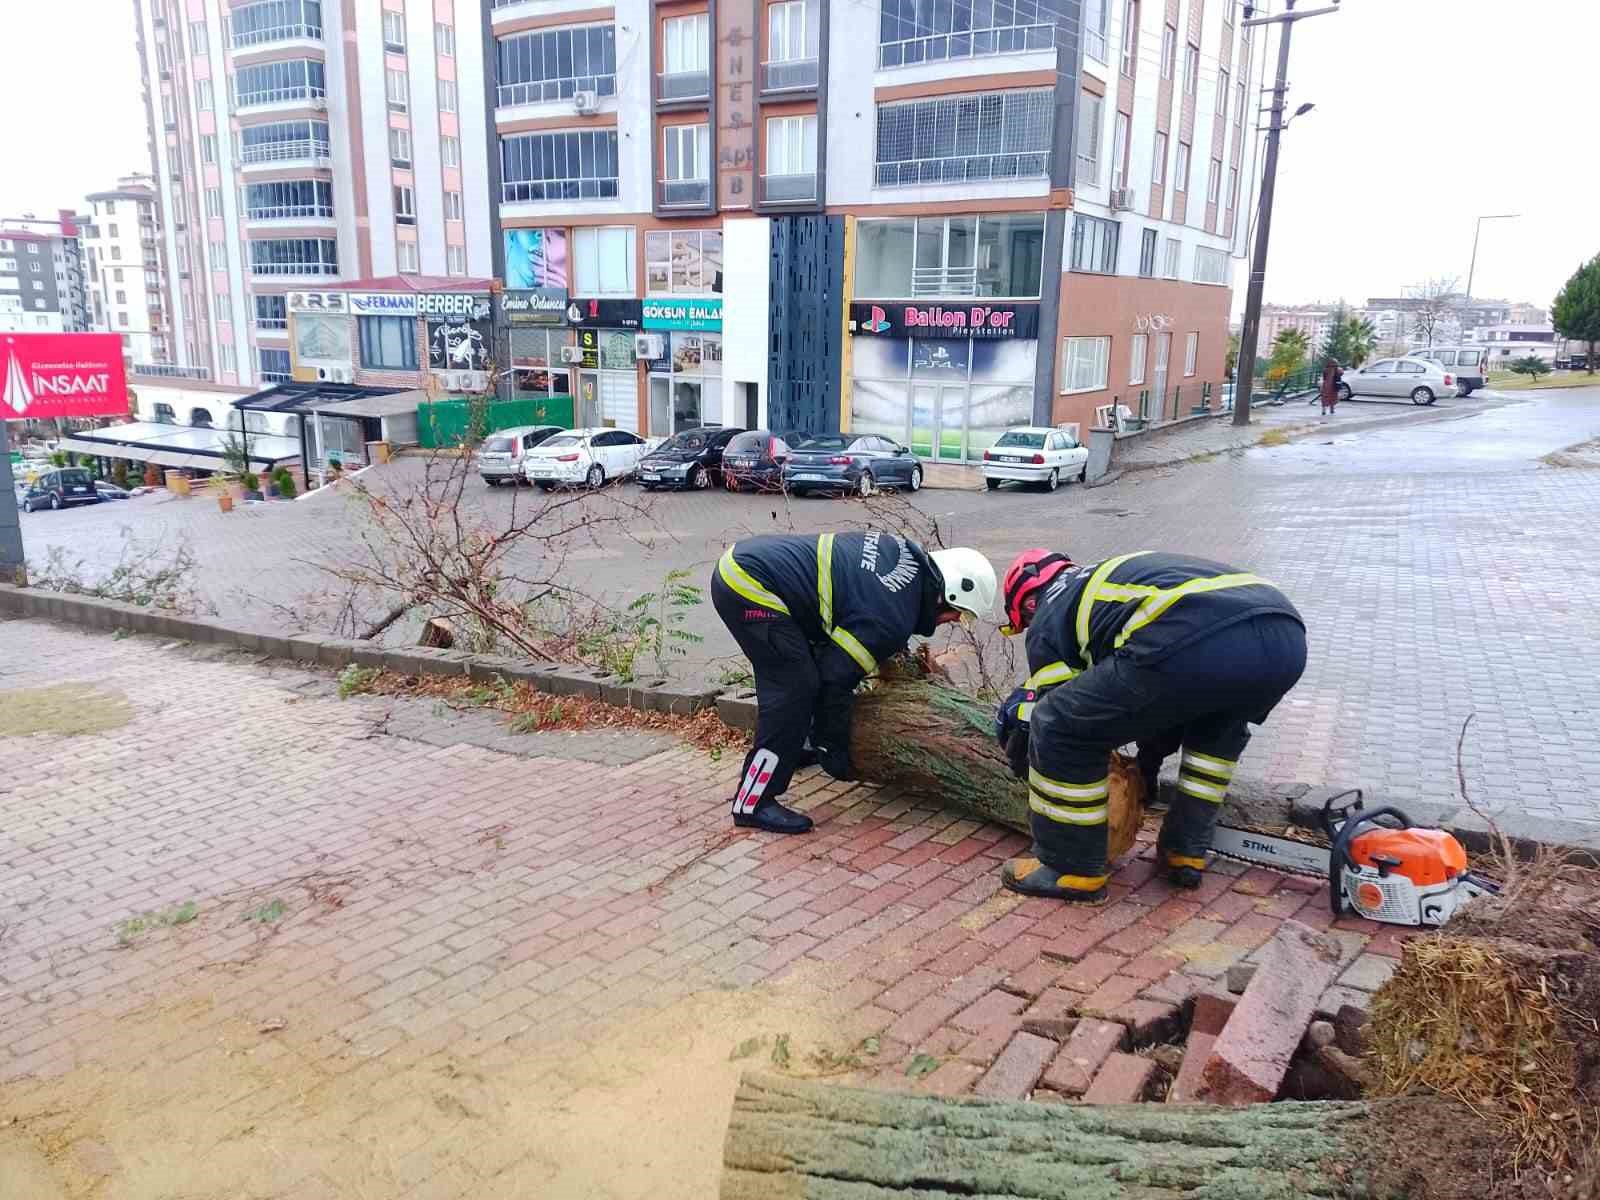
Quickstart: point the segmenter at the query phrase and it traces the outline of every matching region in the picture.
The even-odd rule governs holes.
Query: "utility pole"
[[[1339,10],[1337,1],[1325,7],[1294,11],[1295,0],[1285,0],[1285,11],[1277,15],[1254,17],[1254,4],[1244,3],[1245,27],[1281,24],[1276,80],[1274,85],[1261,191],[1258,203],[1257,230],[1242,324],[1239,355],[1235,376],[1233,422],[1236,427],[1250,424],[1255,362],[1258,350],[1260,318],[1281,133],[1286,124],[1284,115],[1291,34],[1295,21]]]
[[[0,418],[0,582],[21,584],[24,580],[24,555],[13,475],[10,464],[10,455],[6,421]]]
[[[1496,219],[1515,219],[1521,214],[1488,214],[1477,216],[1476,220],[1473,247],[1469,268],[1469,273],[1465,296],[1466,301],[1470,302],[1472,295],[1472,289],[1482,221]]]

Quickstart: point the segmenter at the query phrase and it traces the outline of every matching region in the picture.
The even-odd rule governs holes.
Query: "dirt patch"
[[[280,1022],[220,1016],[206,998],[122,1017],[141,1041],[179,1039],[161,1051],[71,1072],[54,1080],[11,1086],[0,1097],[0,1195],[69,1200],[115,1196],[122,1200],[269,1200],[320,1183],[335,1197],[388,1200],[437,1177],[501,1200],[679,1200],[699,1200],[717,1193],[724,1135],[737,1079],[745,1068],[846,1076],[865,1053],[841,1010],[816,988],[800,985],[698,994],[655,1012],[617,1023],[590,1045],[531,1045],[526,1055],[496,1068],[451,1049],[386,1071],[384,1059],[321,1058],[290,1014]]]
[[[125,694],[118,690],[101,688],[85,683],[71,682],[49,686],[0,691],[0,737],[18,737],[39,734],[75,735],[100,733],[125,726],[133,720],[134,711]]]

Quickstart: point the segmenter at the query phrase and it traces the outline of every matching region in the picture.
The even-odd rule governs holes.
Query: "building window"
[[[1130,337],[1130,351],[1129,386],[1136,386],[1144,383],[1145,378],[1148,341],[1148,334],[1135,334]]]
[[[214,164],[216,160],[216,136],[209,134],[203,134],[200,138],[200,146],[201,160],[203,164]]]
[[[662,21],[663,72],[661,77],[659,94],[662,99],[691,98],[709,95],[708,14],[701,13],[682,17],[669,18]]]
[[[123,269],[117,267],[114,271],[114,282],[123,282],[124,278]]]
[[[1155,269],[1158,235],[1155,229],[1147,228],[1142,231],[1139,273],[1141,277],[1151,278],[1155,276]]]
[[[440,138],[441,159],[443,167],[459,167],[461,163],[461,146],[459,138],[453,135],[445,135]]]
[[[437,22],[435,26],[435,38],[436,54],[441,57],[455,57],[455,32],[453,26],[447,23]]]
[[[106,215],[114,214],[116,210],[114,201],[109,200],[105,202],[104,211]]]
[[[1074,216],[1071,250],[1071,270],[1112,275],[1116,272],[1120,226],[1118,222],[1078,213]]]
[[[1229,86],[1230,74],[1228,69],[1219,69],[1216,93],[1216,114],[1221,122],[1226,121],[1228,103],[1229,99]]]
[[[115,294],[116,303],[120,305],[127,305],[126,291],[122,290],[118,290]],[[36,288],[42,287],[42,285],[35,283]]]
[[[209,247],[210,261],[214,269],[226,269],[226,260],[225,243],[220,241],[211,241]]]
[[[1108,16],[1107,0],[1083,0],[1082,9],[1083,32],[1085,52],[1097,61],[1103,63],[1108,62],[1107,28]]]
[[[259,375],[262,382],[273,383],[286,383],[292,380],[290,354],[288,349],[258,348]]]
[[[990,297],[1035,298],[1040,295],[1043,260],[1044,218],[1038,213],[858,219],[855,252],[855,294],[862,299],[914,299],[948,297]]]
[[[1199,332],[1188,332],[1186,339],[1184,377],[1192,376],[1196,374]]]
[[[446,191],[444,195],[445,220],[461,221],[464,219],[463,200],[462,193],[458,191]]]
[[[1194,280],[1199,283],[1225,285],[1229,282],[1228,256],[1226,251],[1211,247],[1197,246],[1195,250],[1194,263]]]
[[[767,91],[817,86],[818,81],[818,21],[816,0],[787,0],[768,6],[767,62],[763,65],[763,86]]]
[[[1063,340],[1061,392],[1065,393],[1099,391],[1107,386],[1109,357],[1111,338],[1103,337],[1068,337]]]
[[[244,127],[239,136],[239,156],[242,163],[290,161],[328,157],[330,152],[328,126],[325,121],[305,121],[301,120]]]
[[[704,205],[710,202],[709,162],[710,152],[709,126],[705,124],[665,126],[662,131],[662,183],[660,200],[663,205]]]
[[[615,129],[595,131],[536,133],[501,138],[503,202],[613,198],[618,197],[617,133]]]
[[[645,245],[646,263],[646,290],[650,293],[720,293],[722,283],[723,243],[721,231],[712,230],[647,232]]]
[[[390,128],[389,133],[389,140],[392,166],[410,167],[412,159],[412,140],[409,130],[396,128]]]
[[[247,216],[254,220],[312,217],[330,218],[334,216],[332,185],[329,181],[311,180],[291,180],[249,185],[245,188],[245,203]]]
[[[393,189],[395,217],[398,224],[416,225],[416,219],[413,187],[405,185],[396,185]]]
[[[254,240],[250,242],[251,273],[258,276],[329,276],[338,274],[337,255],[337,242],[333,239],[297,238]]]
[[[191,51],[194,56],[203,56],[208,52],[207,27],[205,21],[192,21],[189,25]]]
[[[609,24],[537,31],[499,39],[496,44],[497,76],[497,104],[504,106],[525,104],[571,98],[577,91],[591,91],[602,97],[616,95],[616,58],[614,25]]]
[[[1244,118],[1245,102],[1245,85],[1242,81],[1235,85],[1234,119],[1236,124],[1242,124]]]
[[[1048,173],[1053,115],[1053,91],[1045,89],[933,98],[879,105],[877,123],[875,185],[881,187],[908,186],[1044,176]]]
[[[458,107],[457,86],[455,80],[440,78],[438,82],[438,107],[441,112],[455,113]]]
[[[1168,24],[1163,27],[1163,37],[1161,53],[1161,77],[1165,80],[1172,80],[1175,66],[1176,42],[1177,31],[1175,26]]]
[[[242,106],[321,98],[326,95],[324,64],[319,61],[300,59],[270,62],[238,68],[233,77],[235,104]]]
[[[172,96],[164,92],[161,97],[161,102],[164,125],[170,129],[175,127],[176,123],[175,113]]]
[[[466,258],[464,246],[450,245],[447,249],[447,273],[451,275],[464,275],[466,271]]]
[[[259,330],[285,330],[287,326],[286,297],[281,295],[258,295],[254,296],[255,324]]]
[[[213,94],[212,83],[210,79],[200,79],[195,82],[195,90],[197,108],[201,111],[211,111],[213,107]]]
[[[398,316],[359,316],[357,320],[360,358],[360,365],[365,369],[414,371],[418,369],[417,331],[415,318]]]
[[[1186,47],[1184,71],[1184,90],[1187,95],[1194,96],[1197,91],[1199,68],[1199,48],[1192,43],[1187,43]]]
[[[1136,65],[1137,35],[1139,13],[1138,0],[1124,0],[1122,29],[1121,34],[1121,74],[1134,77]]]
[[[879,67],[890,68],[933,62],[1054,48],[1055,27],[1050,14],[1034,3],[938,6],[926,0],[882,0],[879,24]]]
[[[125,312],[119,312],[117,315],[117,322],[120,327],[126,328],[129,324],[129,315]],[[42,302],[39,302],[39,307],[42,307]]]
[[[764,200],[768,202],[808,201],[817,199],[816,155],[817,119],[814,115],[769,118],[766,123],[766,166],[762,181]]]
[[[1163,277],[1170,279],[1179,279],[1181,250],[1181,241],[1176,238],[1167,238],[1164,242],[1164,256]]]
[[[182,174],[182,161],[180,148],[176,145],[172,145],[168,147],[169,157],[169,168],[172,175],[176,178]]]
[[[1214,204],[1218,202],[1220,196],[1222,173],[1222,160],[1218,158],[1212,158],[1208,175],[1207,196],[1208,203]]]
[[[1080,91],[1076,138],[1077,144],[1077,156],[1075,182],[1080,187],[1098,186],[1101,148],[1101,135],[1104,100],[1102,96],[1086,91]]]
[[[231,32],[230,47],[237,49],[266,42],[294,38],[320,39],[322,35],[320,0],[263,0],[263,2],[234,7],[228,19]]]
[[[1127,188],[1127,149],[1129,134],[1129,120],[1126,114],[1119,112],[1114,115],[1114,129],[1112,155],[1112,186],[1119,189]]]
[[[574,294],[581,296],[631,296],[635,295],[634,268],[636,252],[636,234],[633,226],[576,228],[572,235]]]
[[[1152,168],[1152,183],[1157,186],[1163,185],[1165,181],[1165,173],[1168,143],[1167,135],[1158,131],[1154,136],[1153,146],[1154,150]]]
[[[205,193],[205,208],[207,217],[211,219],[221,219],[223,215],[222,193],[220,188],[206,188]]]
[[[1237,190],[1238,171],[1236,167],[1229,167],[1228,171],[1227,188],[1225,198],[1225,207],[1227,212],[1231,213],[1235,207]]]
[[[1178,146],[1174,174],[1174,190],[1178,192],[1186,191],[1189,177],[1190,146],[1186,143],[1180,142]]]
[[[114,260],[120,260],[122,256],[121,247],[114,245],[110,247],[111,258]]]
[[[230,344],[220,344],[218,348],[218,360],[221,369],[232,373],[236,368],[235,348]],[[177,424],[175,414],[171,414],[171,419],[164,423]],[[157,406],[157,408],[167,407],[170,413],[170,406]]]
[[[393,68],[386,68],[386,93],[389,110],[403,112],[408,110],[408,76],[404,70]]]
[[[403,53],[406,46],[405,13],[395,11],[384,11],[382,16],[384,47],[389,51]]]
[[[419,272],[419,249],[416,242],[402,240],[397,243],[397,270],[402,273],[414,274]]]

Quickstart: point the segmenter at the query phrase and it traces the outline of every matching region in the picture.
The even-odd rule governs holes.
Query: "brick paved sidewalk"
[[[743,1047],[776,1054],[776,1034],[795,1029],[794,1069],[809,1069],[802,1045],[858,1054],[857,1077],[885,1087],[1056,1099],[1082,1093],[1102,1056],[1175,1023],[1183,1000],[1260,946],[1286,917],[1327,928],[1326,896],[1314,883],[1219,864],[1198,893],[1174,893],[1139,856],[1116,872],[1113,904],[1089,912],[1000,892],[996,867],[1023,839],[874,789],[810,776],[796,789],[820,825],[813,837],[782,839],[731,830],[723,801],[733,766],[677,745],[621,767],[560,757],[541,734],[528,755],[462,745],[442,747],[384,731],[395,700],[336,698],[329,678],[138,638],[119,639],[28,622],[0,622],[0,1175],[10,1154],[64,1195],[346,1197],[707,1196]],[[40,720],[39,689],[70,683],[127,701],[103,732],[13,737],[23,688]],[[1336,989],[1375,989],[1399,948],[1395,931],[1338,921],[1349,966]],[[1062,1048],[1069,1017],[1101,1018],[1111,1030]]]

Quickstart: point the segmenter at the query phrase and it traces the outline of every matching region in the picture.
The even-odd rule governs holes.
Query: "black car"
[[[42,473],[28,489],[23,499],[23,510],[30,513],[39,508],[59,509],[76,504],[97,503],[100,499],[89,471],[83,468],[61,468]]]
[[[795,444],[783,471],[784,482],[790,492],[801,495],[816,491],[854,492],[866,497],[878,486],[903,487],[912,492],[920,490],[923,479],[923,467],[908,447],[878,435],[827,433],[810,435]]]
[[[726,448],[735,437],[745,432],[742,428],[698,428],[682,431],[647,453],[639,466],[639,480],[646,490],[667,487],[702,489],[721,479]]]
[[[739,432],[727,445],[724,451],[722,468],[724,484],[732,491],[750,490],[777,492],[783,490],[783,466],[791,452],[789,444],[783,435],[764,430]]]

